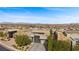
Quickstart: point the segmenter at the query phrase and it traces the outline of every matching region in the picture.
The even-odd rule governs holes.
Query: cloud
[[[60,23],[58,24],[63,23],[78,23],[79,21],[79,14],[75,15],[58,15],[55,17],[47,17],[41,16],[27,15],[23,16],[25,15],[21,16],[23,15],[15,15],[7,14],[3,14],[5,15],[0,15],[0,22],[20,22],[33,23],[52,23],[50,24],[56,23]]]
[[[61,9],[61,8],[56,8],[56,9],[53,8],[54,10],[64,11],[62,15],[61,13],[57,13],[57,14],[54,13],[54,14],[51,14],[51,16],[46,16],[47,14],[45,14],[45,16],[38,16],[38,15],[34,15],[35,14],[29,11],[27,11],[26,13],[17,13],[17,12],[13,14],[13,13],[8,13],[0,10],[0,22],[51,23],[51,24],[60,24],[60,23],[79,23],[79,12],[76,12],[74,11],[74,13],[69,13],[69,14],[66,14],[66,12],[64,11],[64,9]],[[42,14],[40,13],[40,15]],[[51,10],[52,10],[52,9]],[[49,12],[49,11],[48,11]],[[51,12],[52,12],[52,11]]]

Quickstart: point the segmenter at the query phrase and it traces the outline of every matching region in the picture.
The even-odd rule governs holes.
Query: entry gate
[[[40,38],[40,36],[35,35],[34,38],[34,42],[37,43],[41,43]]]

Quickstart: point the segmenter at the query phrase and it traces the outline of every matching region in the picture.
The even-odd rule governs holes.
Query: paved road
[[[46,50],[43,44],[39,43],[34,43],[32,49],[31,47],[30,51],[45,51]]]
[[[6,48],[1,45],[0,46],[0,51],[12,51]]]

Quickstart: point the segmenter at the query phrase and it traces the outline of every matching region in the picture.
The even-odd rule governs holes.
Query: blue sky
[[[16,23],[17,22],[32,23],[43,23],[47,24],[45,23],[50,24],[56,24],[71,23],[79,23],[79,8],[74,7],[72,8],[71,8],[67,7],[69,8],[65,7],[61,7],[63,8],[59,7],[58,8],[56,7],[49,7],[51,8],[45,7],[1,7],[0,10],[0,22],[12,22]]]

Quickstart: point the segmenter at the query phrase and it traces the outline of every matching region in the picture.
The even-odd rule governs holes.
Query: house
[[[13,38],[15,32],[16,34],[17,30],[15,29],[8,29],[7,32],[7,38]]]
[[[79,34],[71,34],[70,38],[71,36],[73,46],[78,45],[79,45]]]
[[[49,31],[36,29],[33,29],[31,32],[30,36],[34,44],[35,43],[40,43],[44,44],[47,40],[48,35]]]

